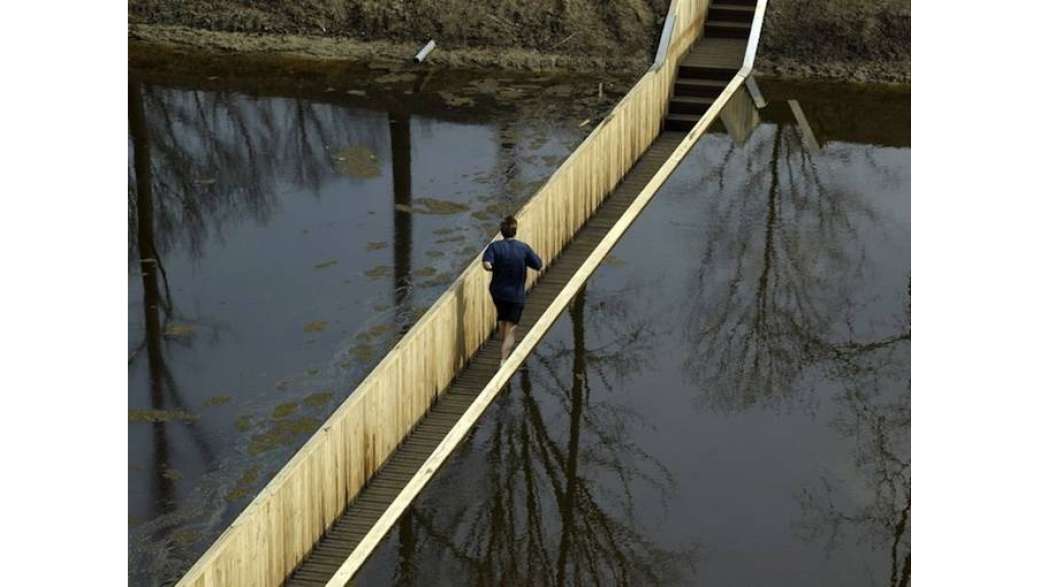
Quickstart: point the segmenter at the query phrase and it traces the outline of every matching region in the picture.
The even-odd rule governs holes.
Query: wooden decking
[[[717,38],[707,37],[699,40],[681,63],[681,67],[710,68],[714,69],[737,70],[741,65],[745,54],[747,39]]]
[[[290,577],[288,585],[308,586],[325,585],[393,500],[400,492],[497,371],[499,362],[499,340],[495,337],[486,343],[452,383],[447,391],[352,503]],[[543,313],[594,248],[613,226],[683,138],[685,133],[663,132],[542,276],[529,293],[526,308],[517,332],[518,345],[529,328]]]

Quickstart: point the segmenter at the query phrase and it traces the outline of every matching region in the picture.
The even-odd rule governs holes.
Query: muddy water
[[[489,410],[471,438],[427,488],[362,570],[359,584],[430,584],[907,585],[910,577],[910,197],[909,94],[858,87],[762,83],[769,106],[743,122],[731,120],[698,144]],[[819,151],[801,133],[786,99],[801,103]]]
[[[130,92],[128,268],[129,470],[129,547],[131,584],[162,584],[174,581],[206,548],[484,244],[503,214],[514,212],[593,126],[579,123],[609,105],[610,96],[600,100],[597,85],[572,80],[439,74],[432,80],[412,72],[362,71],[336,77],[337,87],[270,87],[208,75],[171,80],[132,70]]]

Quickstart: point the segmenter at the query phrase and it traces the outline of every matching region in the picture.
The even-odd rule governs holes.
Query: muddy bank
[[[429,38],[437,39],[438,48],[430,57],[432,64],[449,67],[604,72],[638,75],[651,63],[668,6],[668,0],[626,0],[607,2],[573,0],[563,3],[540,0],[493,2],[458,0],[429,1],[309,0],[291,3],[194,0],[173,3],[156,0],[128,0],[130,40],[175,48],[190,48],[218,53],[287,54],[321,60],[408,59]],[[910,79],[910,0],[773,0],[769,5],[757,67],[763,74],[782,77],[908,83]]]
[[[911,21],[909,0],[774,0],[769,3],[766,22],[762,32],[756,69],[765,74],[783,78],[823,79],[865,82],[910,83],[910,49]]]

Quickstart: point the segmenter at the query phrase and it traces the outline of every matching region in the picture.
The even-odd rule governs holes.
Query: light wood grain
[[[494,329],[494,309],[487,291],[489,276],[479,265],[478,254],[445,292],[391,350],[190,569],[177,585],[194,587],[232,585],[272,586],[281,584],[384,463]],[[518,237],[528,242],[547,262],[551,262],[657,137],[666,111],[679,60],[702,32],[709,0],[681,0],[675,3],[674,29],[664,65],[647,73],[516,214],[520,225]],[[401,511],[400,506],[379,519],[379,532],[372,531],[355,551],[363,561]],[[525,353],[516,352],[486,390],[503,383],[542,334],[524,338]],[[461,437],[456,427],[435,454],[439,464]],[[495,394],[490,392],[481,403],[467,410],[465,421],[472,423]],[[557,316],[566,301],[556,300],[550,307]],[[427,481],[421,479],[408,486],[414,491]]]

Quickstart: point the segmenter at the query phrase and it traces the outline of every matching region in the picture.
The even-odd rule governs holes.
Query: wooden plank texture
[[[478,353],[494,327],[494,309],[487,292],[489,277],[480,266],[478,254],[452,284],[220,536],[177,584],[187,587],[210,587],[226,585],[275,586],[283,583],[340,518],[347,505],[356,502],[366,485],[392,488],[392,484],[377,484],[376,475],[409,437],[419,418],[437,406],[460,370]],[[702,32],[709,2],[705,0],[679,0],[675,2],[674,27],[664,65],[646,73],[517,214],[520,225],[519,238],[528,242],[548,263],[555,259],[658,136],[680,60]],[[434,443],[430,441],[408,456],[417,461]],[[371,532],[361,540],[361,546],[373,548]],[[475,405],[469,405],[460,422],[472,417]],[[444,446],[444,440],[433,448],[428,461]],[[547,314],[558,306],[559,298],[548,303]],[[450,440],[459,428],[457,423],[445,438]],[[473,404],[486,400],[483,390]],[[456,410],[466,406],[453,397]],[[385,525],[386,513],[376,522]],[[660,174],[645,173],[642,177],[656,177]],[[501,369],[491,380],[502,377]]]
[[[497,339],[485,343],[448,389],[374,477],[371,484],[361,491],[358,498],[333,525],[310,556],[304,560],[287,584],[302,585],[301,578],[319,576],[328,581],[359,544],[337,540],[341,534],[363,535],[373,528],[372,512],[384,513],[391,502],[370,497],[372,487],[378,487],[377,496],[400,495],[420,464],[428,458],[498,371],[499,351]],[[606,233],[587,224],[545,271],[528,295],[528,301],[517,331],[517,344],[522,343],[531,326],[540,318],[588,257],[590,252],[601,243]],[[626,210],[663,162],[685,135],[681,133],[663,133],[634,167],[632,171],[592,218],[610,217],[615,222],[621,215],[620,209]],[[328,566],[329,557],[339,558],[335,569]],[[412,470],[404,476],[398,472],[406,468]]]

